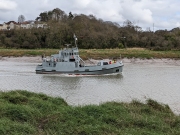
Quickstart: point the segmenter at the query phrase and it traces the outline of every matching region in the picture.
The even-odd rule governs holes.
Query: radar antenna
[[[64,44],[67,46],[68,49],[71,44]]]

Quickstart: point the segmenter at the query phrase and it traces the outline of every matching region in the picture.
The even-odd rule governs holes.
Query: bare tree
[[[65,19],[63,18],[67,18],[67,16],[65,12],[58,8],[56,8],[52,10],[53,18],[54,20],[59,21]]]
[[[25,21],[25,19],[24,15],[19,15],[18,20],[19,23],[21,23]]]

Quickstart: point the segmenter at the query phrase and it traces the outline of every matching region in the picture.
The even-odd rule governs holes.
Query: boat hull
[[[64,74],[85,75],[99,75],[106,74],[121,73],[123,69],[123,64],[121,63],[117,63],[113,64],[104,66],[89,66],[74,68],[67,69],[59,68],[46,68],[42,66],[37,66],[36,71],[37,74]]]

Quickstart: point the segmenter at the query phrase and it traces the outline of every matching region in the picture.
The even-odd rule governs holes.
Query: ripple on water
[[[87,76],[63,75],[53,75],[35,74],[35,69],[36,63],[29,63],[13,62],[8,61],[4,62],[0,62],[0,89],[4,91],[21,89],[19,90],[26,90],[34,92],[41,92],[46,94],[50,96],[58,96],[63,98],[71,105],[78,105],[97,104],[109,101],[128,102],[134,99],[137,99],[143,102],[149,98],[153,99],[159,102],[167,104],[171,107],[174,112],[180,114],[180,90],[179,92],[180,84],[180,73],[179,66],[172,64],[165,64],[159,63],[153,64],[145,63],[141,64],[136,62],[137,63],[129,63],[125,64],[124,69],[122,74],[114,75]]]

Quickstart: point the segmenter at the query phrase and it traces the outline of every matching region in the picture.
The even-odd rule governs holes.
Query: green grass
[[[0,56],[4,57],[13,56],[17,57],[24,56],[38,56],[43,54],[52,55],[50,54],[58,53],[58,50],[56,49],[0,49]]]
[[[125,57],[130,58],[139,58],[143,59],[158,58],[168,58],[179,59],[180,57],[180,51],[175,50],[165,51],[154,51],[142,48],[129,48],[125,49],[80,49],[80,56],[84,59],[92,58],[95,59],[115,58],[120,58],[120,54],[123,59]],[[4,57],[11,56],[19,57],[20,56],[38,56],[44,54],[47,56],[49,56],[52,54],[58,53],[59,50],[57,49],[6,49],[0,48],[0,56]]]
[[[48,134],[59,135],[61,134],[66,135],[70,134],[77,135],[90,135],[88,134],[101,135],[107,134],[114,135],[118,134],[127,135],[180,135],[180,116],[175,115],[170,109],[167,105],[160,104],[153,100],[149,99],[145,104],[135,100],[130,103],[124,103],[110,102],[104,103],[100,105],[91,105],[74,107],[67,104],[62,98],[52,97],[43,94],[39,94],[18,90],[20,91],[0,92],[0,133],[3,135],[15,135],[13,134],[40,135]]]

